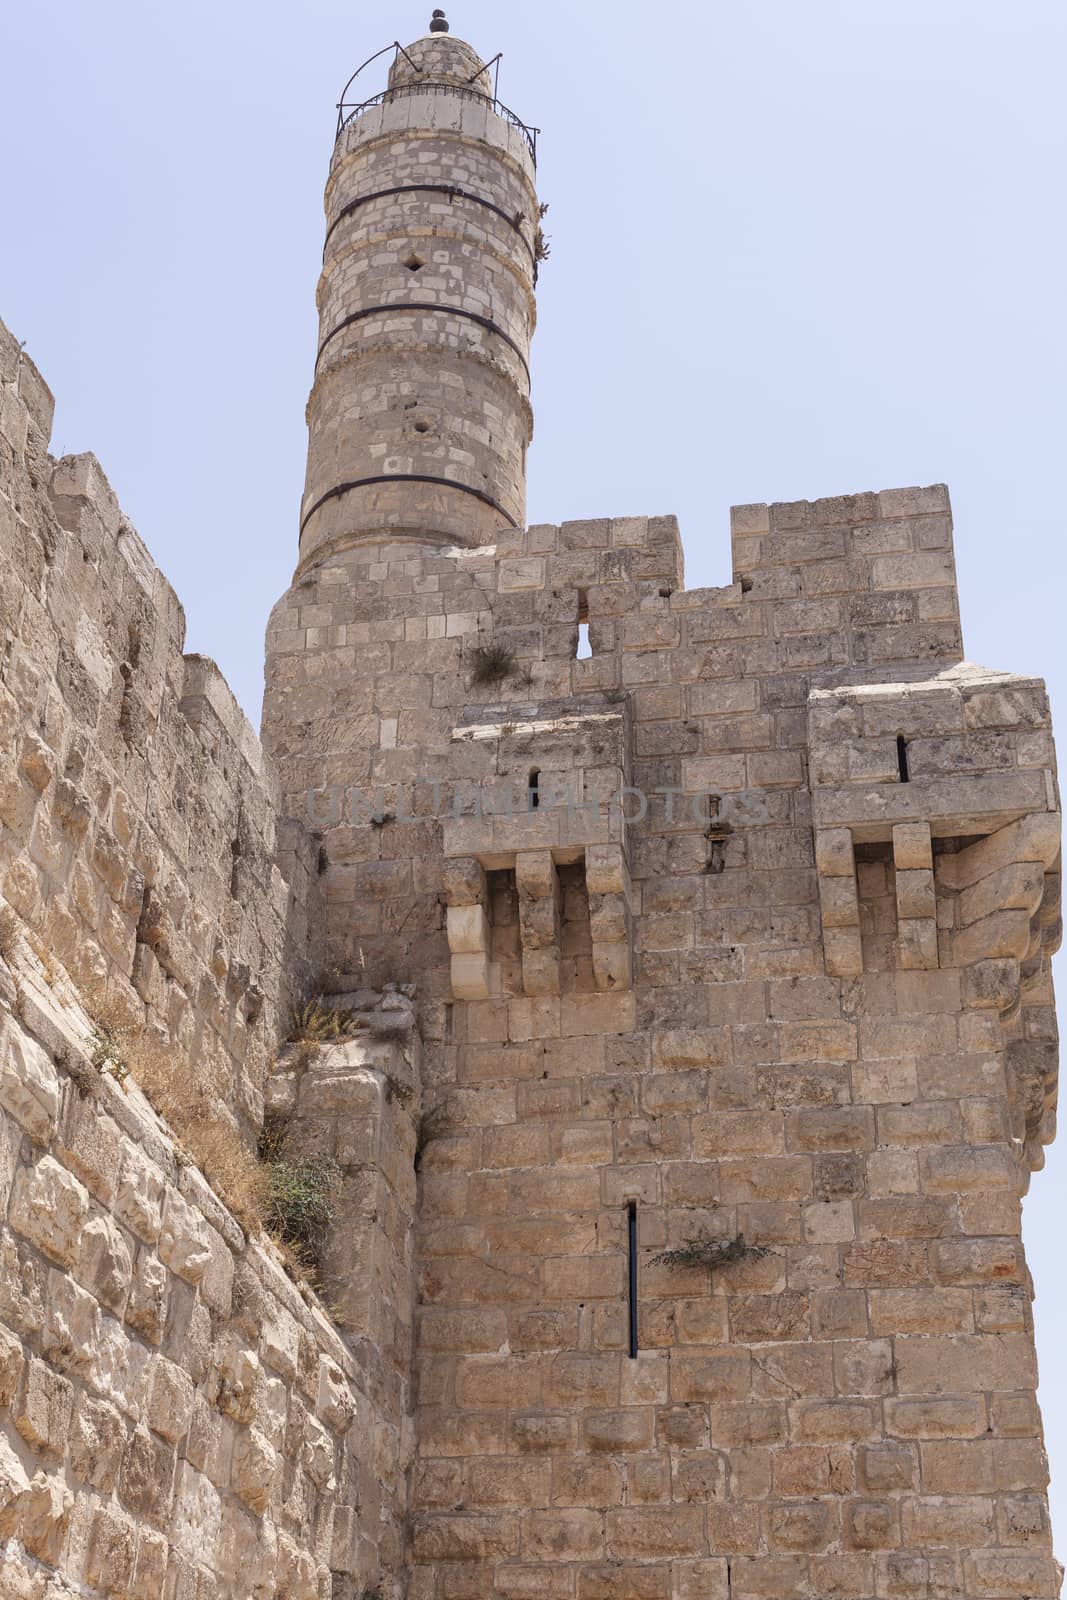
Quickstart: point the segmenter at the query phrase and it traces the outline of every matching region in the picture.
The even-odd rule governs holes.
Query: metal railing
[[[417,74],[422,71],[399,42],[395,41],[363,63],[347,82],[337,106],[336,138],[354,120],[370,109],[413,94],[448,94],[486,106],[522,133],[528,145],[535,165],[537,157],[536,142],[539,129],[526,124],[494,94],[488,95],[467,85],[432,81],[401,84],[383,91],[361,102],[351,102],[345,98],[351,85],[364,69],[390,49],[394,50],[394,60],[402,54]],[[495,63],[489,63],[474,76],[479,77]]]

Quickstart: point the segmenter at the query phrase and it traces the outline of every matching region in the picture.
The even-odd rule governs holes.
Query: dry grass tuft
[[[472,667],[472,684],[480,686],[498,682],[508,677],[515,668],[516,660],[513,652],[504,645],[496,643],[476,645],[470,655]]]
[[[742,1232],[731,1238],[723,1237],[715,1238],[702,1231],[697,1235],[686,1240],[682,1246],[661,1252],[651,1258],[651,1265],[682,1269],[700,1267],[711,1270],[745,1259],[758,1259],[768,1254],[766,1247],[747,1243]]]
[[[56,1063],[73,1081],[80,1099],[98,1099],[101,1091],[98,1072],[92,1069],[81,1056],[72,1056],[69,1050],[63,1047],[56,1056]]]
[[[122,1085],[131,1075],[159,1115],[168,1123],[182,1145],[177,1154],[196,1164],[244,1229],[253,1234],[263,1230],[267,1211],[267,1172],[246,1145],[234,1123],[204,1083],[191,1074],[180,1053],[145,1026],[131,1024],[122,1008],[105,995],[92,997],[85,1005],[94,1026],[88,1041],[91,1063],[98,1073],[109,1073]]]
[[[60,968],[52,955],[34,933],[28,932],[26,941],[41,967],[43,980],[50,989],[55,988],[60,976]]]
[[[106,1073],[114,1078],[120,1085],[124,1085],[131,1072],[127,1052],[132,1032],[126,1025],[107,1019],[102,1014],[93,1018],[93,1028],[86,1041],[92,1067],[99,1073]]]
[[[388,1104],[396,1103],[402,1108],[409,1106],[414,1098],[414,1090],[412,1086],[403,1082],[391,1073],[385,1075],[385,1096]]]
[[[354,1037],[363,1025],[362,1020],[349,1008],[329,1004],[326,996],[319,993],[303,1004],[293,1007],[287,1039],[290,1043],[316,1045]]]

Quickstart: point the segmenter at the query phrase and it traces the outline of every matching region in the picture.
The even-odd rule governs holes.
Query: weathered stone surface
[[[732,582],[686,591],[674,519],[628,516],[522,528],[535,258],[544,254],[526,130],[498,112],[486,68],[463,41],[437,31],[396,56],[388,92],[342,126],[331,166],[300,568],[270,621],[262,749],[210,661],[183,653],[182,612],[91,457],[47,458],[48,396],[27,357],[0,328],[0,599],[5,620],[0,771],[0,1402],[0,1590],[22,1600],[91,1592],[128,1600],[297,1600],[400,1594],[427,1600],[771,1600],[771,1596],[1051,1598],[1054,1588],[1019,1199],[1055,1128],[1056,1048],[1049,960],[1059,938],[1059,816],[1047,701],[1040,683],[962,663],[948,498],[942,485],[734,509]],[[309,1219],[321,1300],[260,1234],[246,1178],[267,1107],[267,1148],[298,1166],[292,1204],[308,1219],[309,1173],[326,1173],[332,1224]],[[296,1040],[271,1059],[294,1004]],[[142,1090],[179,1123],[180,1148]]]
[[[31,1241],[56,1264],[69,1268],[77,1258],[83,1228],[89,1212],[89,1197],[81,1183],[52,1157],[46,1154],[32,1167],[21,1168],[17,1175],[9,1216],[12,1228]]]
[[[0,1016],[0,1104],[38,1144],[46,1145],[57,1125],[60,1106],[59,1076],[47,1052],[8,1019]]]
[[[163,1262],[187,1282],[197,1286],[203,1278],[211,1261],[211,1244],[207,1225],[202,1215],[186,1202],[175,1189],[168,1189],[165,1199],[159,1243],[159,1253]]]

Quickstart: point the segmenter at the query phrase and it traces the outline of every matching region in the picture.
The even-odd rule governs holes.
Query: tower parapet
[[[469,44],[438,31],[397,52],[385,91],[358,105],[343,100],[325,200],[327,233],[318,297],[320,328],[314,380],[308,406],[309,453],[301,517],[301,568],[370,535],[398,534],[470,546],[491,542],[496,530],[524,523],[526,450],[533,434],[528,353],[535,320],[534,285],[538,224],[533,133],[494,98],[489,70]]]

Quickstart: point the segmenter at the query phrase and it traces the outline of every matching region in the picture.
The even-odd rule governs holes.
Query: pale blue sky
[[[952,490],[967,653],[983,664],[1045,675],[1061,719],[1067,719],[1067,652],[1063,594],[1064,204],[1066,9],[1056,0],[664,0],[659,3],[455,0],[452,27],[487,57],[502,49],[501,98],[542,130],[539,179],[553,253],[542,274],[534,364],[536,435],[529,459],[529,520],[674,511],[681,517],[690,585],[729,582],[728,505],[946,480]],[[303,413],[315,349],[314,289],[322,246],[321,201],[339,91],[352,69],[382,44],[423,34],[431,7],[418,3],[110,0],[7,8],[0,27],[3,212],[0,312],[57,392],[55,452],[93,450],[188,611],[188,648],[215,655],[253,720],[258,722],[264,619],[292,572],[305,449]],[[1035,1278],[1044,1406],[1061,1546],[1067,1547],[1067,1292],[1060,1274],[1067,1152],[1054,1148],[1027,1201],[1029,1259]]]

